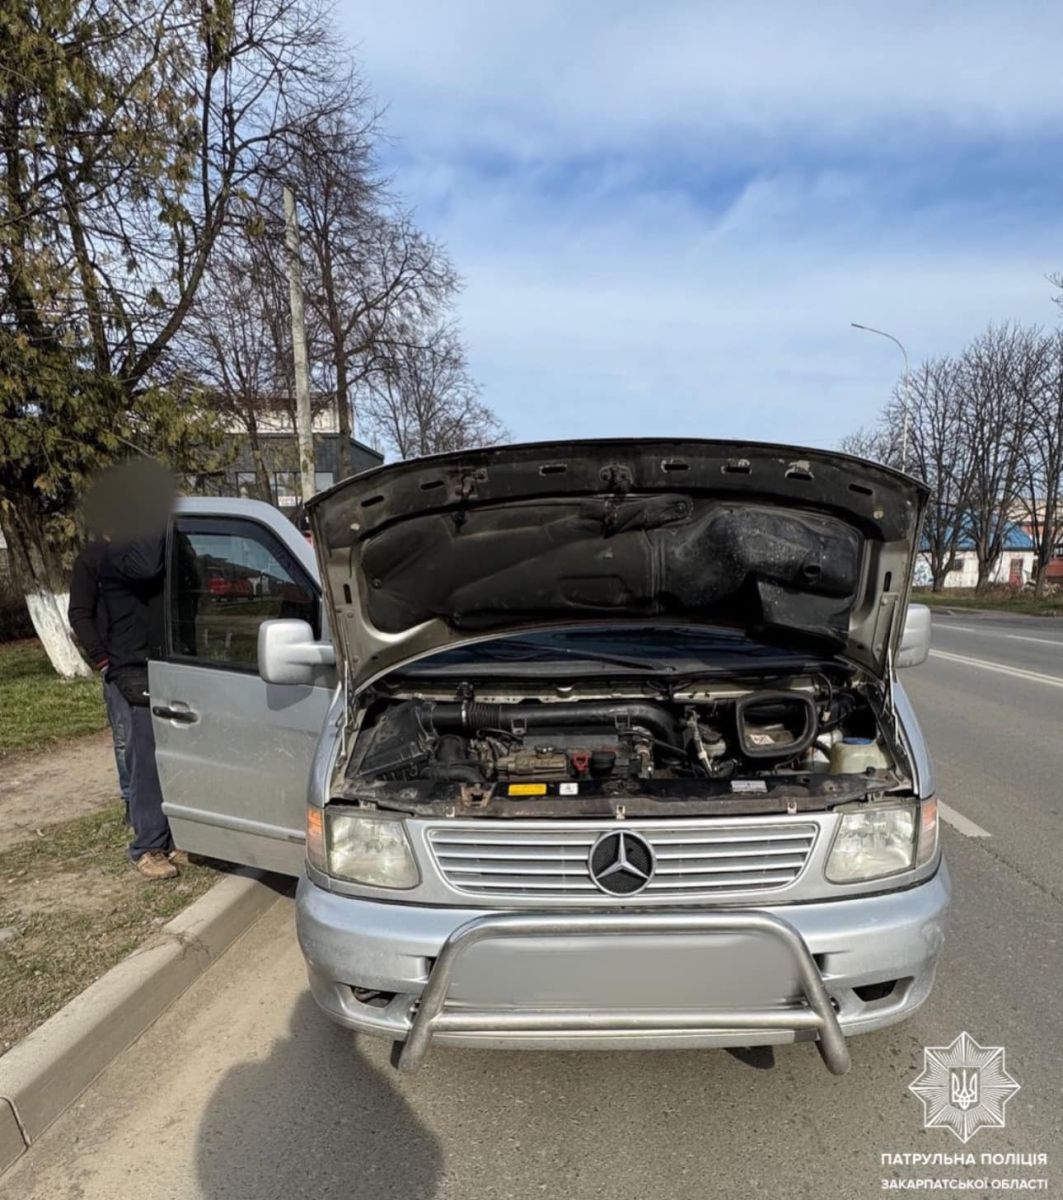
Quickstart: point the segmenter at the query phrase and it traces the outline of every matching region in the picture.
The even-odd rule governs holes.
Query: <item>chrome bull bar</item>
[[[433,1035],[441,1032],[487,1033],[514,1032],[666,1030],[675,1031],[810,1029],[816,1032],[818,1049],[829,1071],[840,1076],[851,1068],[848,1047],[818,969],[802,936],[788,922],[767,913],[746,911],[714,912],[585,914],[563,913],[500,913],[474,918],[454,931],[443,946],[423,992],[397,1060],[399,1070],[413,1071],[422,1063]],[[573,935],[748,933],[766,934],[784,944],[795,963],[807,1006],[754,1011],[601,1012],[545,1010],[446,1011],[445,1006],[457,961],[470,947],[489,939]]]

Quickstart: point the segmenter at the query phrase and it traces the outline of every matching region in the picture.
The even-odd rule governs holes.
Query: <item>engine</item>
[[[414,700],[385,701],[370,713],[357,742],[348,773],[351,779],[397,781],[423,779],[481,784],[492,781],[579,781],[684,777],[723,779],[738,771],[839,770],[846,759],[835,748],[851,741],[866,746],[859,760],[868,766],[889,765],[878,744],[873,716],[851,692],[831,693],[824,700],[812,690],[757,691],[735,698],[695,702],[631,699],[504,703]]]

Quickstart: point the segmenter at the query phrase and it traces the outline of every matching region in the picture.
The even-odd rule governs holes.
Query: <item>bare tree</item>
[[[508,435],[493,412],[480,401],[478,388],[470,379],[462,346],[453,328],[443,327],[411,342],[393,357],[389,370],[378,380],[363,405],[363,420],[382,446],[405,458],[460,449],[467,446],[496,444]]]
[[[963,355],[960,378],[963,401],[959,431],[960,442],[970,453],[970,474],[963,514],[964,526],[973,544],[978,564],[978,590],[984,590],[1003,552],[1019,493],[1025,441],[1029,433],[1031,406],[1041,390],[1045,365],[1044,338],[1038,330],[1007,325],[990,327],[970,344]]]
[[[179,341],[191,373],[195,373],[207,387],[211,404],[226,416],[227,424],[239,426],[247,435],[259,498],[272,502],[273,492],[259,434],[263,416],[279,403],[290,404],[290,325],[287,319],[287,298],[279,283],[276,265],[270,261],[270,243],[265,237],[247,237],[236,231],[218,242],[198,296]]]
[[[1043,342],[1044,366],[1040,389],[1030,397],[1028,427],[1023,443],[1019,483],[1021,502],[1036,550],[1035,583],[1036,594],[1040,597],[1044,590],[1048,565],[1063,534],[1063,506],[1060,501],[1063,490],[1063,330],[1057,330]]]
[[[299,203],[307,271],[307,301],[318,322],[318,337],[311,349],[319,385],[333,392],[340,435],[341,471],[351,473],[350,441],[353,430],[353,411],[358,397],[368,397],[385,379],[396,377],[395,362],[420,348],[422,332],[441,322],[458,290],[459,280],[446,255],[403,212],[377,173],[374,158],[378,117],[365,92],[351,79],[343,113],[310,114],[270,170],[293,187]]]
[[[954,359],[940,358],[923,362],[912,372],[908,392],[909,414],[909,471],[929,484],[932,491],[924,519],[922,542],[929,564],[934,591],[940,591],[949,572],[954,569],[956,553],[966,531],[966,513],[972,473],[972,457],[968,441],[964,436],[964,394],[960,385],[961,366]],[[892,398],[884,421],[894,433],[902,427],[904,399],[898,390]]]
[[[862,429],[840,441],[840,449],[899,469],[906,406],[908,419],[908,472],[930,485],[931,495],[924,518],[921,544],[928,561],[934,591],[940,591],[949,572],[954,569],[956,554],[962,538],[968,532],[966,514],[971,483],[972,456],[965,434],[965,394],[960,384],[962,365],[949,357],[925,361],[912,371],[907,389],[899,382],[875,427]]]
[[[275,193],[281,180],[295,187],[300,209],[312,382],[319,404],[326,396],[337,412],[342,473],[352,473],[350,445],[356,403],[368,436],[403,457],[499,440],[503,432],[495,416],[479,399],[456,328],[445,320],[459,283],[447,258],[399,207],[375,172],[376,112],[353,78],[342,83],[349,104],[341,117],[333,104],[322,114],[308,109],[294,134],[286,134],[262,169],[260,191],[240,208],[241,219],[220,240],[188,332],[189,362],[199,362],[221,407],[247,431],[261,493],[270,494],[258,433],[263,411],[287,394],[288,323],[281,262],[275,252],[282,242]]]
[[[841,438],[837,446],[842,452],[861,458],[887,465],[896,465],[892,460],[892,447],[890,433],[884,423],[871,427],[863,427]]]
[[[1042,524],[1037,531],[1046,564],[1054,546],[1059,512],[1058,499],[1045,505],[1045,480],[1054,473],[1057,494],[1063,459],[1057,422],[1063,420],[1050,401],[1054,349],[1039,329],[991,325],[956,358],[930,359],[913,371],[906,396],[899,384],[874,430],[862,430],[842,442],[843,447],[896,466],[907,401],[909,433],[908,464],[910,471],[932,488],[921,538],[936,592],[942,588],[962,543],[971,542],[978,561],[978,588],[986,587],[1002,554],[1021,499]]]

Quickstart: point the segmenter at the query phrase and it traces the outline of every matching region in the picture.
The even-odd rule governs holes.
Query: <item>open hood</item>
[[[846,455],[810,449],[730,441],[662,439],[581,441],[514,445],[464,451],[381,466],[343,482],[309,502],[311,520],[343,669],[353,688],[425,653],[492,635],[613,620],[734,627],[769,641],[848,658],[883,679],[900,634],[928,488],[905,474]]]

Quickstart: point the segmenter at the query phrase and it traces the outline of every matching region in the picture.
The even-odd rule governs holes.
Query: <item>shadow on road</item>
[[[423,1127],[384,1074],[360,1053],[354,1036],[324,1020],[306,992],[294,1007],[288,1036],[274,1046],[267,1060],[234,1066],[220,1079],[205,1107],[196,1149],[197,1175],[204,1200],[266,1200],[306,1196],[321,1200],[336,1197],[392,1197],[415,1200],[434,1196],[441,1165],[441,1151],[435,1136]]]

